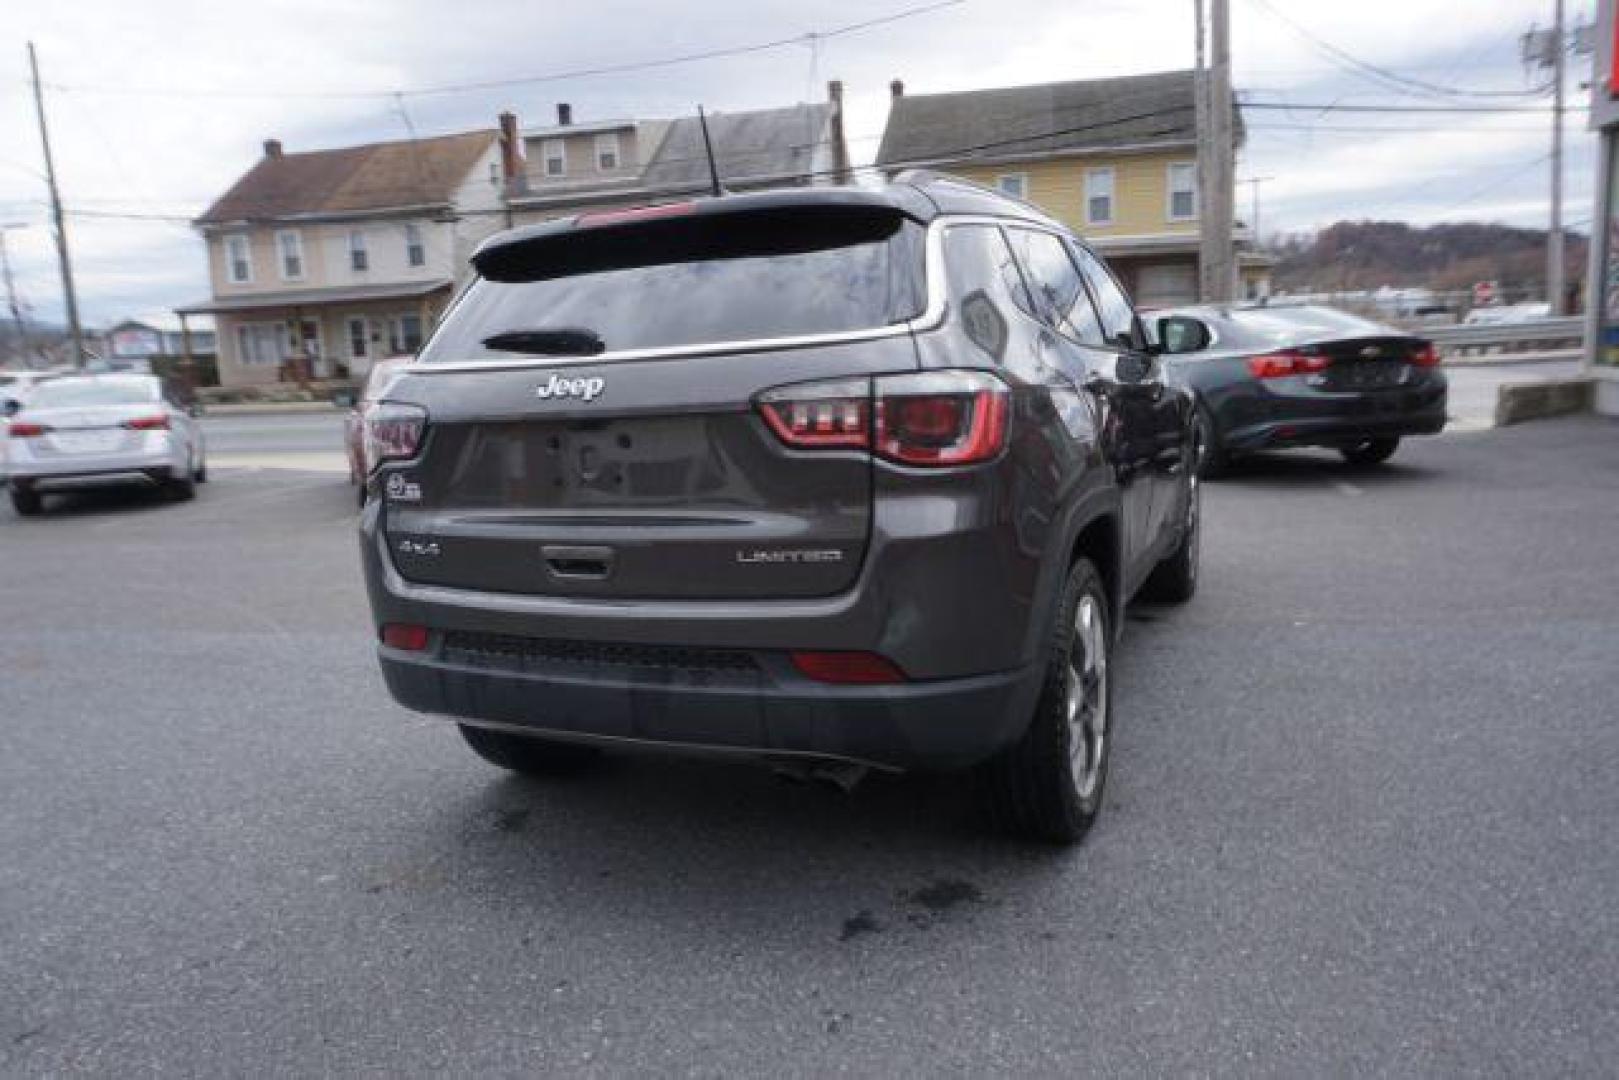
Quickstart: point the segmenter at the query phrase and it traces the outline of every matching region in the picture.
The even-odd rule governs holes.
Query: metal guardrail
[[[1583,315],[1533,320],[1504,324],[1460,325],[1445,327],[1425,327],[1415,332],[1430,339],[1442,353],[1461,354],[1477,351],[1529,352],[1557,348],[1570,349],[1579,347],[1584,343],[1585,321]]]

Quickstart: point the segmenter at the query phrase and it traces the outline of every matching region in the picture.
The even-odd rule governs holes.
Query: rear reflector
[[[1275,353],[1252,356],[1247,359],[1247,366],[1254,377],[1262,379],[1286,377],[1318,373],[1325,370],[1329,363],[1326,357],[1291,351],[1284,351]]]
[[[29,438],[38,437],[45,434],[51,430],[48,426],[29,422],[14,422],[9,426],[8,433],[11,438]]]
[[[837,685],[882,685],[903,683],[907,681],[903,672],[891,661],[876,653],[852,651],[795,651],[790,654],[792,665],[802,674],[815,681]]]
[[[383,644],[390,648],[406,651],[423,651],[428,647],[429,632],[426,627],[412,624],[384,624],[381,629],[381,639]]]
[[[697,203],[689,201],[684,202],[637,207],[627,209],[583,214],[576,219],[576,225],[582,227],[596,227],[619,223],[681,216],[695,212]]]
[[[138,417],[123,422],[122,426],[128,429],[144,431],[155,430],[168,430],[170,426],[169,417],[163,413],[149,416]]]

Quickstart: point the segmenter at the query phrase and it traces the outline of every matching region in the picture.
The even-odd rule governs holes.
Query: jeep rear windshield
[[[899,215],[845,214],[739,220],[717,215],[625,229],[568,231],[479,263],[488,273],[468,287],[419,356],[422,362],[508,361],[546,355],[559,357],[764,340],[880,328],[916,317],[924,308],[923,227]]]

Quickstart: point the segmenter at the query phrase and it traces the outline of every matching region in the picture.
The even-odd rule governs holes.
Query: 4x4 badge
[[[535,395],[542,400],[554,398],[577,398],[587,402],[593,401],[603,393],[605,386],[605,379],[598,377],[579,377],[568,379],[552,374],[549,380],[536,388]]]

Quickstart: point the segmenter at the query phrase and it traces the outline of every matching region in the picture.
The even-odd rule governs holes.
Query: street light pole
[[[74,366],[82,369],[85,361],[82,330],[80,322],[63,213],[50,145],[35,48],[29,41],[28,50],[33,90],[46,170],[46,176],[51,202],[56,244],[64,290],[65,306],[72,346]]]

